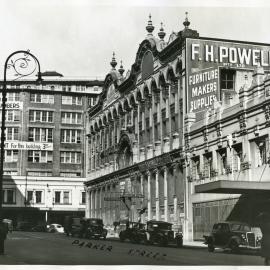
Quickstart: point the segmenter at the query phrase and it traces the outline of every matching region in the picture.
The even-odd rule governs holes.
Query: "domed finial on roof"
[[[154,26],[152,24],[151,18],[151,14],[149,14],[148,26],[147,24],[146,29],[148,33],[148,35],[152,35],[153,29],[154,31]]]
[[[116,69],[115,68],[117,64],[115,57],[115,53],[113,51],[113,55],[112,60],[110,63],[112,67],[112,69]]]
[[[121,63],[119,70],[118,70],[122,77],[124,72],[125,71],[122,64],[122,59],[120,63]]]
[[[188,12],[185,12],[186,16],[184,23],[183,21],[183,25],[184,25],[187,30],[189,28],[187,27],[191,24],[190,23],[188,20]]]
[[[161,40],[163,40],[166,34],[164,31],[163,24],[161,21],[161,25],[160,32],[159,31],[158,35]]]

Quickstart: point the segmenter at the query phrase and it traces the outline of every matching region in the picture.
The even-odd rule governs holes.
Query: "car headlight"
[[[241,234],[242,239],[245,241],[246,241],[246,235],[245,234]]]

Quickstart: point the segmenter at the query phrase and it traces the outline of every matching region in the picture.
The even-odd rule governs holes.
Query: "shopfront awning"
[[[195,186],[195,193],[214,193],[233,194],[237,194],[258,193],[269,193],[270,195],[270,181],[268,182],[243,181],[223,180],[219,180],[215,181],[202,184],[199,184]]]

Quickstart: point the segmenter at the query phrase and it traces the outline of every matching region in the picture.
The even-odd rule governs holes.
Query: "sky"
[[[125,71],[130,69],[134,62],[139,45],[145,38],[147,33],[145,28],[147,24],[149,14],[153,15],[152,20],[155,29],[153,33],[156,37],[162,21],[166,33],[165,42],[173,31],[178,32],[184,28],[183,23],[187,10],[191,28],[197,30],[201,36],[258,42],[270,43],[270,1],[264,0],[225,0],[206,0],[202,1],[192,0],[187,1],[183,0],[97,0],[0,0],[0,31],[1,35],[0,56],[0,77],[3,78],[3,68],[6,58],[13,52],[17,50],[30,50],[39,60],[42,71],[54,70],[66,76],[86,77],[104,79],[111,69],[110,62],[114,51],[118,64],[116,68],[119,68],[122,59]]]

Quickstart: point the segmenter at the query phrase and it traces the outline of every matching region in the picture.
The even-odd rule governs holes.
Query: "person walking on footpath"
[[[261,213],[257,218],[258,222],[262,232],[261,252],[261,255],[264,259],[264,264],[266,265],[270,265],[270,214],[266,213]]]
[[[6,238],[8,230],[7,228],[7,224],[3,222],[3,221],[0,217],[0,255],[4,255],[4,242]]]

